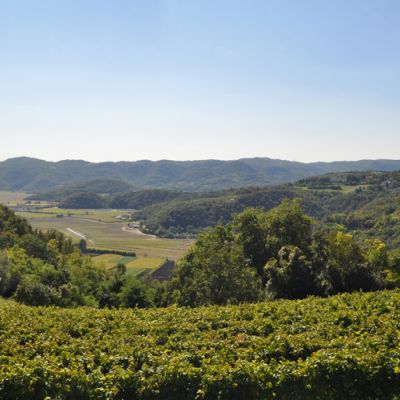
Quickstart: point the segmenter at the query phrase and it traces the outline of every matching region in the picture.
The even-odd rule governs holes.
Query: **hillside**
[[[80,160],[65,160],[57,162],[50,162],[24,157],[0,161],[0,190],[19,190],[32,192],[56,189],[64,185],[100,179],[107,179],[123,181],[138,188],[154,188],[173,189],[185,191],[209,191],[248,186],[262,186],[293,182],[306,177],[332,172],[377,170],[386,171],[400,170],[400,160],[368,160],[351,162],[313,163],[304,163],[264,158],[254,158],[226,161],[213,160],[193,161],[175,161],[163,160],[159,161],[111,162],[92,163]]]
[[[57,200],[59,208],[70,209],[98,209],[103,208],[124,209],[128,210],[139,209],[150,206],[175,200],[179,200],[186,201],[206,197],[220,197],[222,192],[213,192],[208,194],[196,192],[184,192],[161,189],[148,189],[133,191],[128,191],[117,193],[112,192],[108,194],[105,193],[99,194],[95,191],[85,191],[80,189],[75,191],[58,190],[58,191],[38,193],[27,197],[27,200],[41,200],[52,201]],[[89,181],[88,188],[92,188]],[[52,195],[57,192],[57,197]]]
[[[104,195],[122,194],[131,191],[135,188],[126,182],[114,179],[97,179],[95,180],[85,181],[73,184],[67,184],[57,189],[48,191],[44,190],[32,195],[28,196],[26,200],[37,200],[56,201],[60,201],[73,194],[80,193],[92,193]]]
[[[396,172],[353,172],[351,173],[338,173],[305,179],[293,184],[261,188],[249,188],[228,192],[218,197],[206,197],[187,201],[175,200],[144,208],[135,214],[138,219],[142,219],[150,232],[169,237],[176,237],[182,235],[195,233],[207,227],[229,222],[233,214],[242,211],[247,207],[259,207],[267,211],[276,206],[285,198],[300,198],[307,213],[313,217],[322,224],[338,224],[361,239],[377,237],[381,238],[392,248],[400,248],[400,173]]]
[[[50,398],[111,400],[124,399],[172,399],[177,400],[200,399],[257,399],[306,400],[313,399],[336,400],[383,400],[396,399],[400,389],[399,341],[400,293],[396,290],[364,294],[359,293],[336,296],[326,299],[311,298],[300,301],[286,300],[236,306],[134,310],[99,310],[83,308],[73,310],[24,306],[8,301],[0,301],[0,399],[36,400]]]

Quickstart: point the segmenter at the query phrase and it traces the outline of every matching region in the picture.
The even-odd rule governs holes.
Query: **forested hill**
[[[378,237],[382,239],[392,248],[400,248],[400,172],[353,172],[349,173],[337,173],[304,179],[292,184],[261,188],[251,187],[227,192],[218,197],[211,198],[207,196],[197,199],[187,200],[177,199],[159,204],[146,207],[136,212],[136,217],[144,222],[149,232],[168,237],[175,237],[189,233],[196,233],[200,230],[221,223],[228,223],[234,214],[242,211],[247,207],[255,207],[268,210],[276,206],[286,198],[299,198],[307,213],[324,224],[334,224],[338,225],[362,239]]]
[[[400,169],[400,160],[367,160],[351,162],[313,163],[304,163],[264,158],[252,158],[227,161],[214,160],[192,161],[174,161],[164,160],[158,161],[110,162],[92,163],[80,160],[67,160],[56,162],[51,162],[25,157],[19,157],[0,162],[0,190],[21,190],[34,192],[40,190],[49,190],[65,185],[86,181],[100,179],[110,179],[123,181],[138,188],[154,188],[175,189],[187,191],[207,191],[248,186],[264,186],[292,182],[308,177],[333,172],[378,170],[383,171],[392,171]]]

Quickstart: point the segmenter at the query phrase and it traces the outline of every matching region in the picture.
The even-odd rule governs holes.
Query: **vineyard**
[[[188,308],[99,310],[89,308],[67,309],[31,307],[4,300],[0,300],[0,399],[26,400],[43,399],[175,399],[279,399],[283,400],[334,399],[396,399],[400,391],[400,290],[364,294],[360,293],[340,295],[326,299],[314,298],[298,301],[283,300],[237,306]]]

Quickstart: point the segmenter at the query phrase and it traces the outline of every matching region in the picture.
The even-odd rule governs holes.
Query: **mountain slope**
[[[178,237],[196,233],[200,230],[221,223],[228,223],[234,214],[242,211],[247,207],[256,207],[268,210],[278,205],[284,199],[300,198],[303,206],[308,214],[323,224],[338,225],[357,236],[359,240],[375,238],[379,238],[385,241],[390,248],[400,248],[400,172],[353,172],[351,173],[337,173],[304,179],[294,184],[290,184],[263,188],[252,187],[226,192],[212,198],[207,194],[200,198],[190,200],[179,198],[156,205],[150,205],[136,212],[135,216],[144,222],[149,233],[154,233],[161,236],[172,237]]]
[[[21,157],[0,162],[0,190],[22,190],[32,192],[59,188],[65,185],[74,184],[79,182],[100,179],[108,179],[124,181],[139,188],[151,188],[174,189],[188,191],[207,191],[248,186],[262,186],[293,182],[303,178],[333,172],[378,170],[383,171],[392,171],[400,169],[400,160],[367,160],[347,162],[318,163],[304,163],[264,158],[252,158],[228,161],[211,160],[193,161],[174,161],[164,160],[158,161],[110,162],[92,163],[80,160],[65,160],[57,162],[51,162],[25,157]]]

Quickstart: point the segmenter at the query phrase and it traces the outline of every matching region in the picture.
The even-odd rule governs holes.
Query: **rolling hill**
[[[51,162],[25,157],[7,159],[0,163],[0,190],[18,190],[30,192],[58,189],[68,185],[101,179],[122,181],[139,188],[149,188],[170,189],[188,191],[209,191],[248,186],[266,186],[292,182],[312,176],[333,172],[378,170],[379,171],[392,171],[400,169],[400,160],[367,160],[357,161],[303,163],[265,158],[247,158],[229,161],[212,160],[192,161],[173,161],[167,160],[153,161],[145,160],[130,162],[126,161],[93,163],[80,160],[66,160],[55,162]]]
[[[194,234],[203,229],[220,223],[224,224],[230,221],[234,214],[242,211],[247,207],[256,207],[268,210],[278,205],[285,198],[300,198],[307,213],[322,224],[338,225],[357,236],[360,240],[370,238],[378,237],[382,239],[392,248],[400,248],[400,172],[373,172],[361,172],[337,173],[304,179],[296,183],[264,188],[251,187],[230,191],[212,198],[205,194],[202,198],[187,200],[177,199],[154,205],[150,205],[136,212],[135,217],[145,222],[148,232],[166,237],[180,237],[189,234]]]

